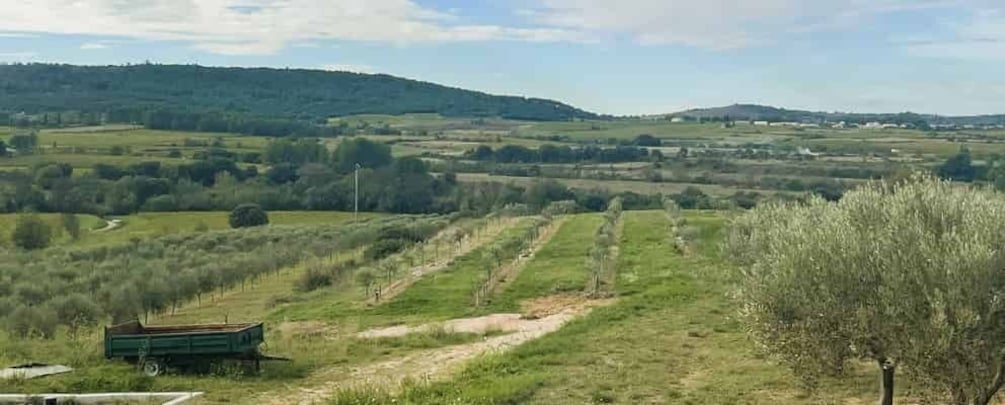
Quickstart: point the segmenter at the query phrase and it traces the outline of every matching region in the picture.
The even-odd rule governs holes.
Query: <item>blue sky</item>
[[[692,107],[753,103],[827,111],[890,112],[909,111],[955,115],[1005,113],[1005,0],[348,0],[16,0],[0,8],[0,62],[58,62],[79,64],[166,63],[196,63],[205,65],[291,67],[384,73],[489,92],[552,98],[592,111],[614,114],[664,113]]]

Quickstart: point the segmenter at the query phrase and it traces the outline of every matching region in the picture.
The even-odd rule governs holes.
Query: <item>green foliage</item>
[[[221,68],[186,65],[77,66],[63,65],[21,64],[0,66],[0,110],[34,113],[49,111],[79,111],[91,113],[106,113],[111,122],[143,122],[158,127],[189,127],[210,132],[226,132],[242,123],[216,112],[225,110],[245,112],[252,116],[316,121],[338,116],[365,113],[402,114],[412,112],[434,112],[451,116],[492,116],[539,120],[567,120],[573,118],[588,118],[594,115],[554,101],[491,95],[387,76],[313,70]],[[266,130],[266,124],[278,125],[265,120],[259,126]],[[167,114],[178,111],[186,114]]]
[[[347,139],[339,143],[334,153],[335,167],[342,172],[349,172],[354,170],[357,164],[364,168],[377,168],[389,165],[392,161],[391,152],[390,147],[386,144],[375,142],[364,138],[359,137],[355,138]]]
[[[65,213],[61,215],[61,223],[65,231],[69,234],[72,239],[76,240],[80,238],[81,234],[81,226],[79,218],[76,214],[69,213]]]
[[[257,204],[241,204],[234,208],[229,215],[229,223],[232,228],[240,228],[267,225],[269,222],[268,216],[264,210]]]
[[[364,249],[364,257],[368,260],[374,261],[382,259],[402,251],[412,244],[406,240],[398,239],[383,239],[385,240],[380,240]]]
[[[0,251],[0,292],[4,292],[6,278],[19,281],[7,294],[14,300],[0,300],[0,306],[12,308],[18,306],[54,309],[52,325],[65,324],[71,328],[109,319],[117,321],[134,319],[139,315],[169,311],[190,300],[202,300],[203,296],[249,282],[254,283],[259,277],[299,263],[310,257],[327,256],[335,252],[359,248],[375,241],[378,230],[386,226],[431,220],[427,218],[389,217],[347,225],[342,223],[266,227],[177,234],[145,239],[138,238],[127,244],[71,249],[56,247],[36,256],[25,252]],[[341,275],[336,269],[325,268],[335,283]],[[34,324],[24,320],[22,330],[30,331]],[[23,319],[35,319],[38,313],[30,312]]]
[[[1005,362],[1005,325],[999,321],[1005,310],[1000,298],[1005,292],[1005,270],[1001,248],[1005,241],[999,225],[1005,221],[1005,198],[993,191],[962,188],[926,177],[915,177],[897,184],[876,183],[851,191],[838,204],[813,199],[804,204],[773,204],[761,207],[736,220],[726,246],[734,259],[743,266],[740,298],[744,303],[744,318],[754,337],[770,352],[794,368],[799,376],[812,383],[818,376],[842,373],[851,358],[867,359],[891,369],[894,365],[953,399],[953,403],[987,404],[1001,388],[1000,368]]]
[[[33,337],[47,339],[54,337],[56,329],[58,325],[56,314],[51,308],[44,306],[19,306],[11,312],[7,319],[8,326],[7,330],[15,336],[23,338],[29,338]]]
[[[16,149],[18,154],[32,154],[35,150],[38,144],[38,135],[34,132],[27,133],[19,133],[12,136],[8,141],[9,146]]]
[[[935,170],[938,176],[947,179],[968,182],[975,180],[976,176],[976,170],[972,163],[969,149],[965,145],[960,148],[960,152],[949,158]]]
[[[43,221],[39,216],[32,214],[19,216],[11,237],[15,245],[26,250],[33,250],[42,249],[48,247],[52,239],[52,230],[50,226]]]
[[[622,201],[620,197],[615,197],[609,204],[603,216],[604,220],[595,233],[594,243],[587,257],[587,265],[590,276],[590,283],[588,290],[592,296],[601,296],[606,289],[609,293],[613,286],[604,284],[614,281],[614,249],[617,244],[616,235],[616,229],[622,213]]]

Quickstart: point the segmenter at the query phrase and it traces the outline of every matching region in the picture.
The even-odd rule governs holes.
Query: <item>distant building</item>
[[[883,128],[883,124],[879,122],[869,122],[864,125],[864,128],[871,129],[879,129]]]
[[[758,126],[768,126],[771,124],[767,121],[755,121],[754,120],[753,125]]]
[[[670,121],[672,122],[670,123],[682,123],[686,121],[684,117],[677,116],[679,117],[672,117]]]

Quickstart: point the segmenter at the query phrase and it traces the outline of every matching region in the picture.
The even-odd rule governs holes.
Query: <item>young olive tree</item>
[[[754,339],[811,384],[822,374],[840,375],[849,360],[858,358],[874,362],[882,372],[882,404],[892,404],[894,370],[898,368],[939,391],[931,393],[956,404],[988,404],[1005,382],[1005,234],[1000,228],[1005,221],[1005,197],[992,191],[960,187],[918,174],[897,184],[873,183],[854,190],[836,204],[817,198],[802,204],[766,204],[735,220],[725,243],[727,253],[742,267],[739,297],[743,303],[742,316]]]

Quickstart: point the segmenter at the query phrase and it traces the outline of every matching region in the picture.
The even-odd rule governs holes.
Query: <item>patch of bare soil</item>
[[[525,318],[540,318],[562,313],[584,313],[591,309],[596,307],[609,305],[615,302],[615,298],[598,299],[593,299],[581,294],[573,294],[569,293],[535,298],[523,301],[521,304],[521,310]]]
[[[532,320],[520,314],[496,314],[474,318],[467,318],[413,327],[399,326],[362,332],[356,336],[369,338],[403,336],[407,334],[440,328],[458,333],[486,333],[490,331],[511,332],[504,335],[488,337],[480,342],[414,352],[400,358],[348,369],[344,367],[334,367],[317,372],[304,387],[295,388],[292,392],[270,393],[255,403],[270,404],[304,404],[323,403],[340,389],[379,386],[395,389],[405,380],[428,381],[446,377],[472,358],[488,353],[503,351],[558,330],[565,324],[576,317],[586,314],[595,307],[608,304],[615,300],[588,300],[584,297],[570,295],[532,300],[525,306],[539,314],[551,313]]]

